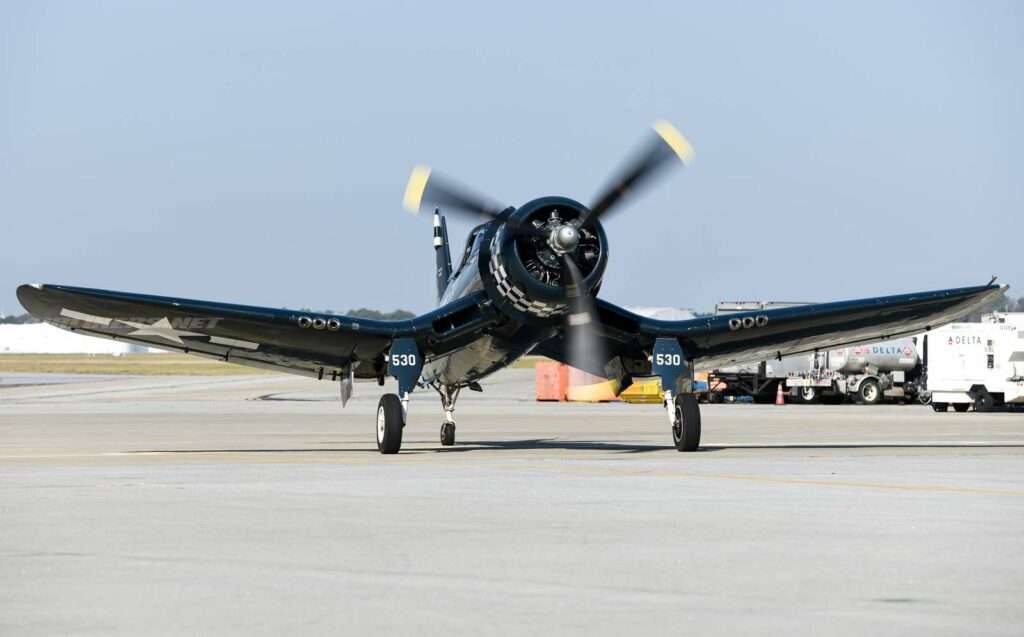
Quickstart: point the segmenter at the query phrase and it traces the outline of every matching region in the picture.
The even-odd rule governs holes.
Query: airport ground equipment
[[[416,166],[407,184],[404,205],[417,213],[424,201],[482,222],[471,231],[457,267],[451,268],[444,216],[435,212],[434,243],[438,308],[412,319],[397,321],[370,320],[326,313],[239,305],[58,285],[28,284],[18,288],[18,298],[30,313],[50,324],[87,334],[338,382],[343,406],[351,394],[354,379],[398,379],[399,391],[382,397],[375,418],[378,449],[387,455],[399,451],[413,390],[433,387],[442,397],[441,443],[446,446],[455,443],[453,411],[460,389],[480,390],[479,380],[530,354],[541,355],[613,381],[620,392],[638,377],[660,377],[672,439],[680,452],[697,450],[701,431],[700,412],[693,394],[693,369],[715,369],[743,361],[774,358],[919,333],[954,320],[1002,295],[1006,287],[993,284],[831,303],[753,309],[726,315],[666,321],[638,315],[597,297],[609,259],[608,238],[601,222],[668,168],[692,162],[694,149],[669,122],[659,121],[645,147],[614,176],[589,206],[559,195],[536,198],[517,208],[498,204],[436,176],[428,167]],[[664,290],[680,294],[687,281],[675,268],[660,273]],[[692,218],[681,217],[677,228],[644,227],[641,218],[633,225],[648,233],[679,232],[682,247]]]
[[[785,378],[785,384],[797,402],[809,404],[831,399],[840,401],[848,397],[856,404],[874,405],[886,400],[914,400],[920,395],[921,364],[914,336],[869,344],[825,350],[806,357],[809,367],[793,372]]]
[[[934,411],[945,412],[951,405],[956,411],[964,412],[973,407],[975,411],[984,412],[1003,405],[1024,405],[1024,313],[998,313],[982,317],[981,323],[955,323],[933,330],[923,337],[925,387],[930,394]]]
[[[877,404],[885,400],[914,400],[919,394],[921,368],[915,338],[901,338],[875,343],[823,350],[815,352],[725,367],[709,373],[709,383],[714,381],[727,386],[727,393],[752,396],[755,402],[768,403],[774,399],[777,387],[783,386],[794,402],[805,404],[824,402],[838,403],[848,399],[857,404]]]

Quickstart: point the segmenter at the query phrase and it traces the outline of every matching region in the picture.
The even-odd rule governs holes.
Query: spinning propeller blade
[[[603,343],[596,331],[597,322],[594,310],[592,298],[582,286],[583,276],[570,252],[560,255],[566,277],[566,291],[569,310],[565,324],[565,336],[568,347],[567,353],[571,366],[584,371],[601,370],[607,362],[607,354]]]
[[[406,187],[403,204],[407,211],[417,215],[421,204],[425,201],[449,209],[472,213],[493,219],[504,207],[494,203],[486,198],[438,177],[428,166],[418,165],[413,170]]]
[[[678,159],[688,166],[695,156],[694,149],[672,124],[665,120],[660,120],[652,126],[657,136],[649,142],[648,146],[612,180],[607,188],[591,207],[589,215],[582,221],[584,226],[605,215],[652,176],[667,164],[669,160]]]

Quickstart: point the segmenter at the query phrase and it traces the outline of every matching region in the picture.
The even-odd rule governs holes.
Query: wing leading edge
[[[493,321],[493,311],[482,293],[471,295],[416,318],[402,321],[378,321],[334,315],[65,286],[36,284],[19,286],[17,292],[20,303],[33,315],[47,323],[76,332],[222,360],[228,362],[313,377],[335,379],[353,374],[357,378],[377,378],[386,371],[385,354],[395,338],[413,338],[425,356],[443,353],[457,347]],[[317,322],[303,327],[302,317],[311,318]]]

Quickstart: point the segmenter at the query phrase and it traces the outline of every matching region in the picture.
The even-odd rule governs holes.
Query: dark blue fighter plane
[[[915,334],[952,321],[998,297],[1007,286],[988,285],[672,321],[657,320],[637,315],[597,297],[608,260],[608,240],[600,221],[665,168],[691,162],[694,149],[668,122],[660,121],[650,141],[589,207],[569,198],[553,196],[532,200],[517,208],[501,206],[434,176],[426,166],[414,169],[405,194],[405,206],[415,213],[427,201],[448,211],[474,215],[483,222],[471,231],[457,267],[452,267],[445,218],[435,209],[434,228],[438,309],[411,320],[384,321],[48,284],[19,286],[18,297],[27,310],[45,322],[76,332],[339,382],[343,405],[351,395],[353,380],[396,378],[399,392],[381,397],[376,416],[377,444],[382,454],[399,452],[411,393],[418,387],[437,390],[444,410],[441,445],[455,444],[454,406],[461,389],[481,390],[478,381],[528,354],[539,354],[611,380],[621,392],[638,376],[660,376],[672,438],[678,451],[696,451],[701,433],[700,412],[692,391],[693,370]]]

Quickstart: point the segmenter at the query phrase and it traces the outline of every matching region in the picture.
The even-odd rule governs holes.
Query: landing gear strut
[[[399,394],[386,394],[382,396],[378,405],[376,424],[376,430],[378,449],[382,454],[397,454],[401,446],[403,429],[407,420],[409,398],[422,369],[422,359],[416,343],[412,339],[400,338],[394,340],[389,350],[387,374],[396,378],[399,389]]]
[[[657,338],[652,351],[652,374],[661,377],[661,383],[665,393],[664,403],[670,424],[675,447],[681,452],[690,452],[698,450],[701,432],[701,421],[698,403],[692,392],[693,384],[692,368],[677,340],[668,338]]]
[[[433,386],[441,398],[445,418],[440,430],[440,439],[442,446],[453,446],[455,442],[455,431],[456,427],[453,416],[456,401],[462,387],[457,386],[449,386]]]

